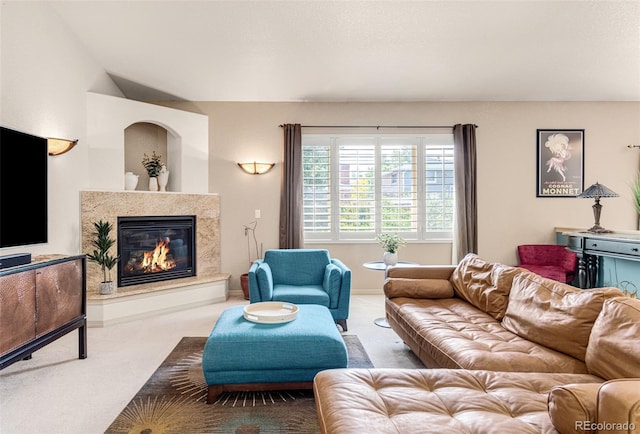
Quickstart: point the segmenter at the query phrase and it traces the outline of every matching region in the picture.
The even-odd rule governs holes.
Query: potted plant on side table
[[[99,285],[99,294],[106,295],[112,294],[115,290],[115,282],[112,281],[110,271],[118,263],[119,256],[113,256],[108,252],[115,243],[115,239],[110,237],[110,233],[112,229],[112,224],[101,220],[97,222],[93,222],[94,228],[94,239],[90,242],[95,248],[92,253],[87,255],[87,259],[100,265],[103,273],[103,280]]]
[[[379,243],[385,251],[383,258],[384,262],[386,266],[392,266],[397,264],[398,260],[397,250],[403,246],[407,243],[405,239],[400,236],[396,234],[385,233],[377,234],[377,239]]]

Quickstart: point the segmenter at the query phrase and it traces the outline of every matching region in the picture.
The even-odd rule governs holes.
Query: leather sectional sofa
[[[600,433],[640,432],[640,300],[626,297],[616,288],[580,289],[542,277],[523,269],[485,261],[471,253],[456,266],[391,267],[384,285],[387,319],[393,329],[429,369],[341,369],[322,371],[314,379],[314,389],[319,422],[323,433],[570,433]]]

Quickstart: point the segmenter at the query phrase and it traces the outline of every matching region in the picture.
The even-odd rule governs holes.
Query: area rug
[[[234,392],[224,393],[211,405],[206,404],[207,388],[201,368],[202,353],[207,337],[184,337],[106,431],[105,433],[158,434],[181,433],[269,434],[273,433],[294,434],[319,433],[313,392],[309,390],[299,390],[272,392]],[[348,351],[348,366],[352,368],[369,368],[374,367],[356,335],[343,335]]]

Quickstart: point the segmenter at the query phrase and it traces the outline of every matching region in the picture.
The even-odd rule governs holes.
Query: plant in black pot
[[[249,265],[250,268],[253,262],[252,257],[252,253],[251,244],[253,243],[255,249],[256,255],[256,259],[262,258],[262,244],[259,246],[255,232],[257,225],[257,221],[254,221],[246,225],[243,225],[245,238],[247,236],[247,245]],[[249,300],[249,288],[248,273],[243,273],[240,277],[241,286],[245,299]]]
[[[101,266],[103,274],[103,280],[99,285],[100,294],[106,295],[111,294],[115,291],[115,284],[111,279],[111,270],[117,263],[120,257],[111,255],[109,251],[115,243],[115,239],[111,238],[110,234],[112,229],[112,224],[101,220],[97,222],[93,222],[94,227],[93,238],[91,242],[92,246],[95,247],[92,253],[87,255],[88,260],[96,263]]]

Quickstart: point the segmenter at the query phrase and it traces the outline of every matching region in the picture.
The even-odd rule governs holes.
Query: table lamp
[[[600,218],[602,205],[599,202],[601,197],[618,197],[619,195],[603,185],[597,182],[585,190],[579,195],[576,197],[583,198],[594,198],[596,203],[592,206],[594,215],[595,222],[594,226],[588,229],[588,232],[597,233],[608,233],[613,232],[600,226]]]

